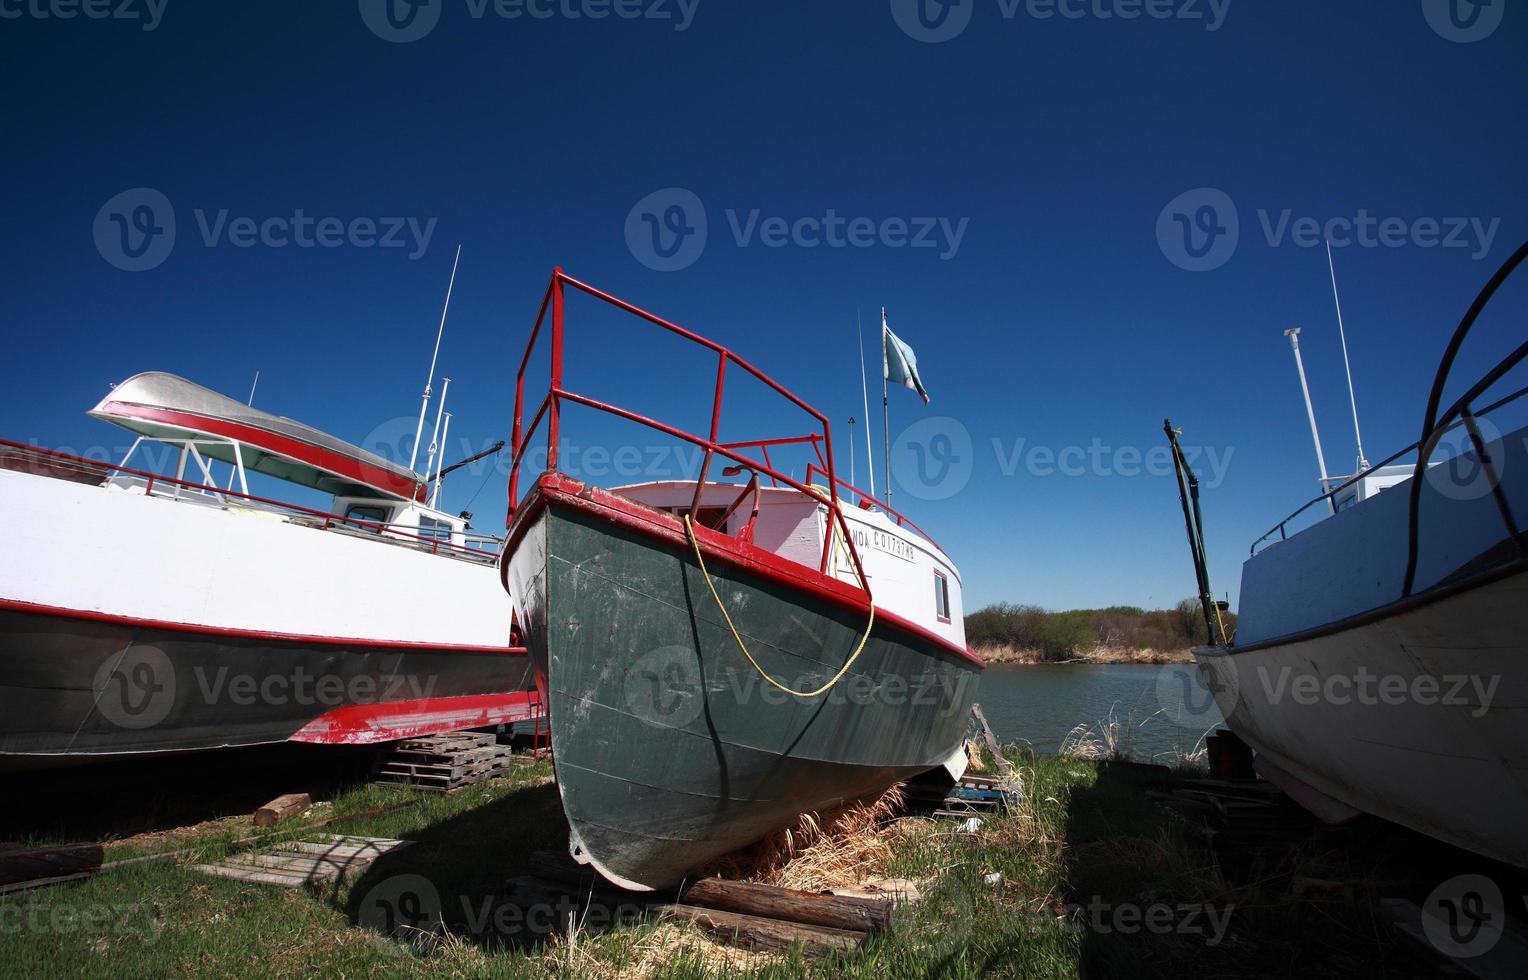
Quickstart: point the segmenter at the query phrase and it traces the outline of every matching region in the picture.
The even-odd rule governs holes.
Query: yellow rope
[[[872,598],[869,604],[869,618],[865,632],[853,654],[846,662],[836,675],[819,688],[810,692],[797,691],[778,682],[761,667],[752,655],[732,621],[709,575],[690,517],[687,513],[684,517],[685,528],[704,579],[736,642],[750,663],[763,679],[778,689],[790,695],[804,699],[816,698],[829,690],[844,677],[864,650],[872,630],[875,617],[875,606]],[[869,589],[861,568],[861,583],[869,599]]]

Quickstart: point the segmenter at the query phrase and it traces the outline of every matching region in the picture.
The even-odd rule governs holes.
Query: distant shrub
[[[1032,651],[1039,660],[1054,661],[1073,659],[1097,648],[1172,651],[1206,643],[1207,633],[1198,599],[1186,599],[1170,610],[1145,610],[1138,607],[1122,606],[1088,610],[1049,611],[1037,606],[1008,603],[993,604],[965,616],[967,643],[976,648],[1005,648],[1016,651]],[[1235,614],[1225,613],[1227,630],[1234,630]]]

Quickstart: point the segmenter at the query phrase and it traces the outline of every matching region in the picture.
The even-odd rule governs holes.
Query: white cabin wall
[[[87,486],[0,469],[0,552],[9,559],[0,570],[0,596],[44,605],[177,623],[305,635],[411,642],[492,646],[507,645],[511,607],[493,566],[434,555],[384,541],[291,524],[268,512],[228,511],[116,489]]]

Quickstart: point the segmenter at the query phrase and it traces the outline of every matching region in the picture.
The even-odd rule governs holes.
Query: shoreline
[[[1080,653],[1064,660],[1046,659],[1041,651],[1008,647],[976,647],[972,650],[989,665],[1043,666],[1087,664],[1094,665],[1116,665],[1121,664],[1151,666],[1155,665],[1190,664],[1194,662],[1191,649],[1172,650],[1134,649],[1103,647]]]

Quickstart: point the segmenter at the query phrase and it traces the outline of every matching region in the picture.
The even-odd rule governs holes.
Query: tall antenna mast
[[[441,399],[437,407],[437,415],[428,452],[428,456],[424,474],[427,483],[430,473],[434,468],[435,460],[439,446],[438,439],[440,432],[445,403],[451,381],[450,377],[444,377]]]
[[[1313,439],[1319,469],[1321,490],[1323,494],[1328,492],[1329,479],[1310,394],[1298,341],[1301,328],[1296,327],[1285,330],[1285,336],[1289,337],[1293,351]],[[1329,504],[1335,514],[1335,504],[1329,500]]]
[[[258,369],[255,373],[247,404],[248,406],[252,407],[256,389],[257,388],[260,375],[260,371]]]
[[[414,438],[409,466],[410,471],[415,470],[423,426],[428,404],[432,395],[433,380],[448,310],[462,246],[458,245],[448,286],[448,290],[440,319],[434,351],[426,385],[423,392],[421,408]]]
[[[1326,247],[1342,346],[1357,447],[1357,472],[1361,473],[1370,468],[1363,449],[1356,403],[1356,399],[1345,335],[1345,330],[1331,245],[1327,240]]]
[[[429,505],[433,509],[438,509],[438,503],[441,491],[442,473],[444,466],[445,450],[449,435],[449,428],[452,417],[451,413],[444,413],[444,428],[442,432],[440,451],[435,471],[434,485]],[[444,391],[441,404],[444,405]]]
[[[868,398],[868,384],[866,372],[866,364],[863,343],[862,321],[860,311],[857,310],[857,325],[859,332],[859,342],[862,382],[862,393],[864,405],[864,416],[866,427],[866,435],[865,439],[867,451],[868,474],[870,493],[873,498],[876,494],[873,455],[873,441],[871,437],[873,430],[871,425]]]

